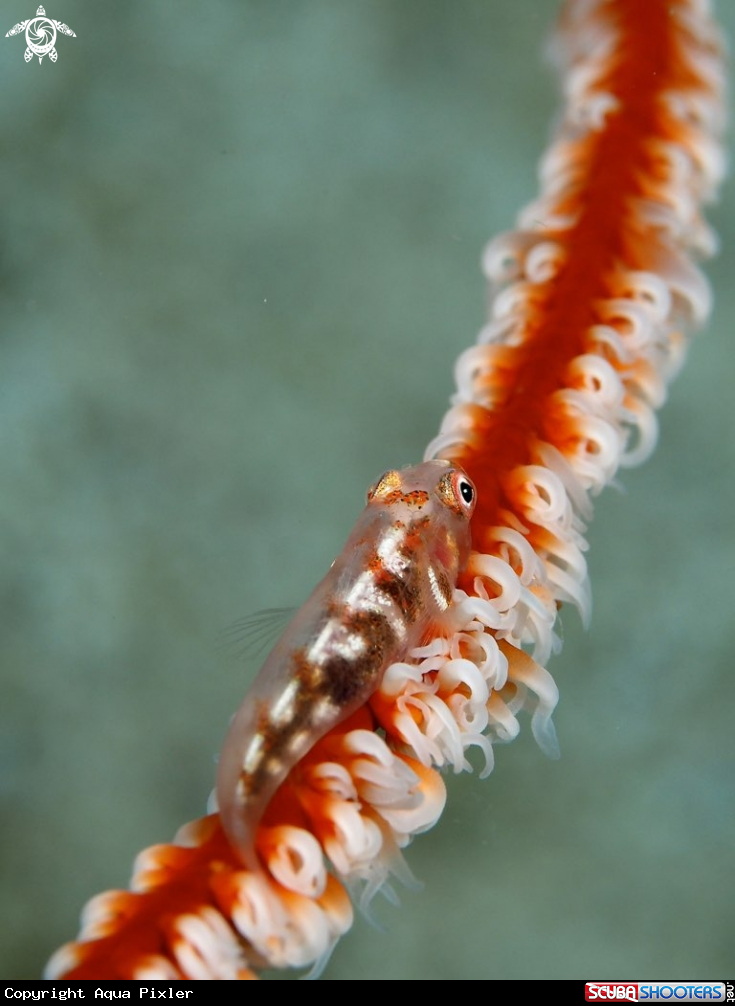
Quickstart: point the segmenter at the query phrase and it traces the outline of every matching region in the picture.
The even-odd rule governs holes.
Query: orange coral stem
[[[681,132],[667,114],[661,96],[676,88],[706,85],[681,55],[681,25],[673,16],[689,7],[687,1],[651,0],[608,0],[599,12],[620,34],[609,69],[599,86],[615,98],[617,104],[606,111],[604,125],[577,142],[574,156],[583,177],[569,197],[559,200],[558,213],[574,217],[573,225],[561,229],[540,219],[534,227],[550,240],[563,244],[567,256],[552,283],[541,283],[531,292],[523,345],[512,348],[494,379],[502,384],[502,400],[493,410],[476,410],[471,443],[451,452],[478,486],[478,501],[472,529],[492,527],[500,522],[500,508],[518,510],[502,487],[507,472],[530,461],[530,442],[546,436],[551,410],[548,397],[566,384],[565,373],[571,361],[585,351],[587,332],[596,321],[596,303],[615,294],[615,276],[621,260],[631,269],[651,269],[660,253],[660,240],[654,228],[637,225],[631,218],[632,201],[647,197],[659,171],[652,137],[681,142]],[[563,431],[556,427],[553,439],[563,438]]]
[[[209,836],[197,847],[184,848],[176,845],[152,847],[147,854],[156,857],[155,872],[146,875],[150,886],[144,893],[121,891],[105,893],[108,934],[76,946],[77,963],[63,975],[68,980],[130,979],[131,965],[154,955],[168,956],[171,948],[168,944],[166,919],[192,912],[212,902],[210,883],[213,875],[224,869],[239,869],[240,865],[224,834],[217,815],[211,815],[201,821],[201,834]]]

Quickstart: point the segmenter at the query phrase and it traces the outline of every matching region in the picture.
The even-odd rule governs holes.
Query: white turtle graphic
[[[65,24],[47,17],[43,6],[39,6],[36,12],[36,17],[17,24],[5,34],[7,38],[25,31],[27,46],[24,56],[26,62],[31,61],[34,55],[38,56],[40,64],[44,55],[48,55],[52,62],[56,62],[58,56],[55,45],[57,31],[75,37],[75,33]]]

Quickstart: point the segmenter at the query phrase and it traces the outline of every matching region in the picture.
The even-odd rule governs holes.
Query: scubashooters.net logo
[[[42,5],[38,7],[35,17],[16,24],[7,34],[5,38],[25,32],[27,47],[24,54],[25,61],[30,62],[34,55],[38,57],[40,63],[46,54],[52,62],[56,62],[58,55],[55,47],[57,32],[71,36],[76,37],[75,33],[65,24],[48,17]]]
[[[590,1002],[605,1002],[618,1001],[662,1003],[695,1002],[724,1002],[729,1001],[730,982],[585,982],[585,1001]]]

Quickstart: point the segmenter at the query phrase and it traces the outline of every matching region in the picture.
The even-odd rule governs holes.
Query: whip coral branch
[[[685,350],[687,332],[705,321],[709,308],[708,286],[689,256],[713,251],[714,239],[700,215],[701,204],[712,198],[724,171],[721,149],[723,75],[719,42],[705,2],[694,0],[573,0],[564,7],[556,50],[564,71],[565,108],[558,132],[541,166],[541,197],[521,213],[516,230],[490,243],[483,264],[491,285],[490,318],[477,343],[458,359],[454,402],[426,455],[460,462],[479,489],[472,525],[473,549],[441,633],[388,669],[376,694],[354,716],[324,737],[293,770],[267,809],[255,841],[264,872],[247,871],[227,842],[216,812],[182,830],[173,844],[148,849],[136,863],[130,891],[103,894],[87,905],[78,941],[61,949],[48,964],[48,977],[249,979],[261,968],[319,965],[353,921],[348,888],[363,904],[405,871],[400,850],[439,818],[446,798],[440,768],[469,769],[468,749],[479,748],[487,775],[493,767],[493,745],[518,735],[520,710],[530,712],[533,735],[550,755],[557,750],[552,718],[558,691],[544,664],[559,645],[555,627],[559,605],[574,604],[586,621],[589,607],[584,535],[592,496],[611,481],[619,467],[643,461],[656,442],[655,414]]]

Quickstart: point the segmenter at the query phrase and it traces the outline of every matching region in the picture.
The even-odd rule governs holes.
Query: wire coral
[[[256,839],[264,874],[246,871],[224,837],[216,812],[180,831],[173,844],[148,849],[137,860],[130,891],[102,894],[86,907],[78,940],[61,949],[49,963],[48,977],[249,979],[262,967],[302,967],[324,959],[353,918],[348,888],[365,902],[404,870],[400,849],[437,821],[445,802],[441,768],[468,769],[468,749],[480,749],[486,774],[493,768],[493,745],[518,735],[520,710],[530,711],[533,734],[547,752],[556,752],[552,720],[558,690],[544,666],[559,644],[554,630],[560,604],[574,604],[586,620],[589,608],[584,536],[592,496],[612,480],[619,466],[641,462],[656,442],[655,411],[682,359],[688,330],[703,323],[710,307],[707,285],[688,257],[713,251],[713,238],[699,212],[721,181],[722,75],[720,45],[705,2],[652,0],[644,7],[633,0],[573,0],[565,6],[556,50],[564,68],[566,105],[558,133],[541,167],[541,197],[521,214],[517,230],[490,243],[483,260],[492,291],[489,323],[457,363],[455,400],[427,454],[461,463],[478,487],[478,503],[472,525],[474,551],[459,584],[445,632],[388,669],[379,690],[361,710],[315,745],[289,776],[269,807]]]

